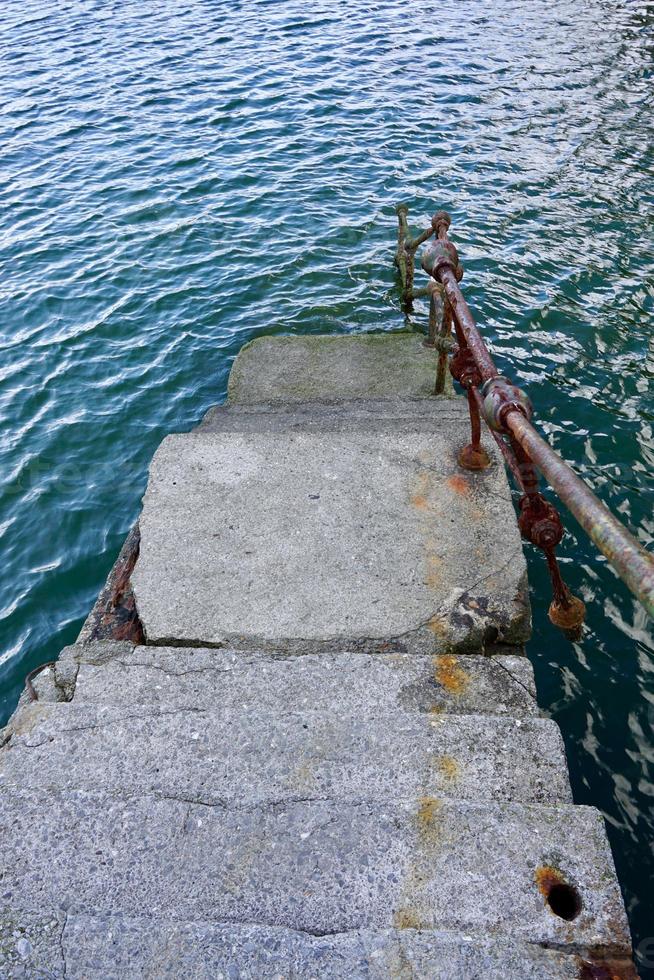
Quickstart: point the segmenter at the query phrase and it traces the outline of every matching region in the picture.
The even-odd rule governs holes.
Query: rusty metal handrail
[[[442,211],[433,215],[431,227],[411,241],[409,235],[406,206],[397,207],[399,227],[396,261],[400,274],[404,309],[410,311],[415,297],[430,295],[430,324],[428,344],[440,350],[436,392],[443,391],[443,376],[449,347],[453,348],[449,363],[450,373],[466,389],[471,423],[471,442],[459,454],[459,464],[468,469],[482,470],[491,462],[480,441],[480,424],[482,417],[495,439],[522,494],[519,503],[520,515],[518,521],[522,535],[545,553],[552,580],[554,596],[549,615],[555,624],[573,632],[580,628],[585,612],[583,604],[564,585],[554,551],[564,532],[557,509],[538,492],[537,468],[652,618],[654,618],[654,557],[642,546],[530,423],[534,411],[526,393],[500,374],[477,327],[459,285],[463,272],[456,248],[449,239],[450,216]],[[434,281],[428,290],[415,290],[413,286],[415,254],[418,246],[435,237],[423,253],[422,267]],[[435,293],[441,293],[443,313],[439,332],[436,325]],[[456,346],[448,337],[454,325]]]

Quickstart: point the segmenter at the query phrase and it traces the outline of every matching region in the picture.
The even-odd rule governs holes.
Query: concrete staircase
[[[573,806],[560,732],[537,708],[532,670],[520,646],[530,627],[524,562],[501,461],[482,475],[460,473],[455,451],[467,438],[465,410],[457,401],[427,398],[434,360],[413,334],[383,338],[283,338],[246,347],[232,373],[229,405],[212,411],[195,432],[167,438],[155,457],[141,521],[141,551],[132,579],[147,644],[94,641],[70,646],[36,682],[40,700],[20,705],[0,742],[0,977],[461,978],[634,978],[628,926],[601,815],[592,808]]]

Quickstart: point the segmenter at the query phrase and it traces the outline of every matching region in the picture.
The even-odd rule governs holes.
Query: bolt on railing
[[[538,491],[538,469],[652,618],[654,615],[654,559],[550,446],[531,424],[533,409],[527,394],[500,374],[477,327],[459,286],[464,273],[455,247],[447,235],[452,220],[444,210],[434,214],[430,227],[413,239],[409,235],[407,206],[401,204],[396,210],[399,226],[395,261],[400,273],[402,304],[406,312],[411,312],[414,298],[430,296],[429,334],[426,344],[439,350],[435,394],[443,393],[448,359],[451,376],[466,390],[471,426],[471,441],[459,452],[459,464],[466,469],[483,470],[491,461],[481,442],[481,419],[487,424],[521,493],[518,523],[522,536],[544,552],[554,591],[548,615],[554,624],[571,633],[578,632],[586,615],[583,602],[572,594],[563,581],[554,550],[563,537],[563,526],[557,509]],[[414,289],[415,254],[419,246],[434,237],[422,255],[422,269],[432,278],[427,289]],[[456,343],[450,338],[454,327]]]

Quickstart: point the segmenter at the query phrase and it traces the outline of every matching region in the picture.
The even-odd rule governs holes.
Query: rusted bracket
[[[43,671],[48,668],[55,666],[55,661],[42,664],[28,673],[25,679],[25,687],[28,699],[30,702],[34,702],[38,700],[38,695],[33,683],[34,679]]]
[[[400,275],[401,303],[406,314],[413,312],[413,301],[418,298],[429,298],[429,318],[428,333],[423,346],[439,351],[434,391],[434,395],[444,395],[447,390],[448,356],[454,345],[451,335],[453,320],[451,311],[442,286],[433,279],[429,281],[426,287],[415,288],[415,254],[418,248],[434,234],[434,227],[427,228],[415,238],[411,238],[408,223],[408,210],[406,205],[399,205],[396,209],[398,220],[398,236],[397,247],[394,261]]]
[[[413,308],[413,300],[419,296],[429,296],[429,289],[414,290],[415,260],[415,253],[420,246],[432,236],[433,232],[432,228],[426,229],[415,238],[411,238],[408,225],[408,209],[406,205],[399,205],[396,209],[398,220],[398,240],[395,258],[395,263],[399,271],[401,283],[401,299],[403,308],[408,314]]]

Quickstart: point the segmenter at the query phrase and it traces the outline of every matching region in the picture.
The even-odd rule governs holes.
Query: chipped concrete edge
[[[466,591],[455,590],[450,601],[438,609],[425,621],[398,635],[384,636],[331,635],[319,638],[273,638],[258,635],[227,632],[218,636],[189,636],[181,628],[178,635],[166,635],[144,625],[145,645],[190,648],[229,648],[237,650],[256,649],[263,652],[295,655],[331,652],[374,653],[387,652],[429,655],[442,654],[481,654],[496,655],[504,652],[524,655],[524,644],[531,638],[531,609],[528,596],[526,563],[513,596],[497,589],[491,596],[478,591],[485,579]],[[139,610],[138,581],[133,588]]]
[[[138,559],[140,546],[140,528],[138,519],[130,530],[108,575],[106,581],[82,627],[77,642],[83,643],[101,639],[117,639],[138,642],[142,639],[142,631],[136,608],[131,583],[131,574]]]
[[[24,725],[30,725],[37,714],[33,709],[39,705],[73,701],[79,665],[83,663],[100,666],[113,659],[130,655],[135,648],[134,644],[126,641],[106,640],[99,639],[70,645],[63,648],[53,667],[48,667],[34,678],[33,686],[37,695],[37,701],[31,700],[26,689],[21,693],[16,708],[9,718],[4,728],[0,728],[0,749],[9,744],[14,734],[21,730]]]

